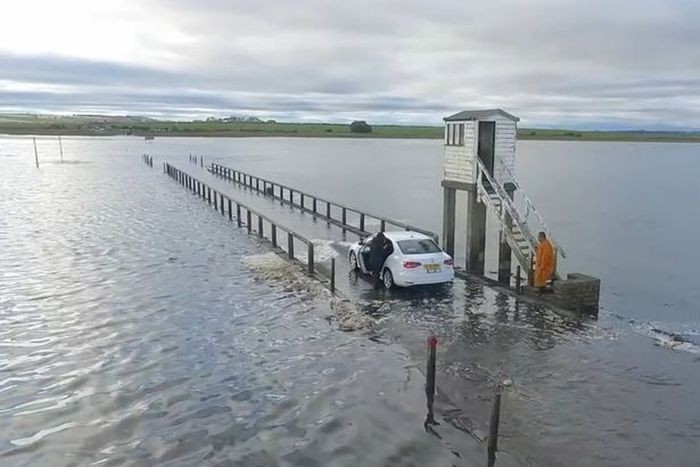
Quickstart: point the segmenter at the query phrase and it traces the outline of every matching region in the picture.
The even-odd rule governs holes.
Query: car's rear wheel
[[[393,288],[395,284],[394,282],[393,275],[389,269],[385,269],[383,273],[383,282],[386,289],[388,290]]]
[[[349,261],[351,270],[355,271],[359,269],[358,264],[357,257],[355,252],[351,252],[350,254]]]

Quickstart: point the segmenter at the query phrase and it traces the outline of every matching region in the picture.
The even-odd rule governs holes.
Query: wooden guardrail
[[[436,233],[407,224],[331,201],[289,186],[265,179],[212,162],[208,169],[211,173],[233,183],[239,184],[263,194],[291,205],[341,227],[345,230],[349,230],[362,236],[366,236],[370,234],[366,229],[367,220],[379,221],[380,231],[385,231],[388,227],[392,227],[419,232],[429,236],[439,243],[439,239]],[[354,214],[357,221],[356,225],[348,222],[348,214]]]
[[[163,165],[165,173],[214,208],[224,216],[228,216],[229,221],[235,220],[239,228],[246,227],[249,234],[253,233],[254,221],[257,225],[255,232],[259,238],[266,238],[272,243],[273,247],[285,249],[279,242],[279,234],[286,234],[287,238],[286,252],[290,259],[297,259],[295,255],[295,240],[305,244],[307,251],[307,270],[312,276],[315,272],[314,245],[312,241],[289,228],[282,225],[267,216],[256,211],[245,204],[235,200],[215,190],[200,180],[166,162]],[[269,228],[265,228],[267,223]]]

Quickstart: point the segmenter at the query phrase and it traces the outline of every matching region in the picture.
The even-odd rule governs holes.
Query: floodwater
[[[67,157],[82,164],[45,164],[39,172],[32,168],[31,139],[3,139],[0,235],[1,280],[0,387],[1,455],[18,464],[115,462],[187,464],[228,461],[249,465],[450,465],[469,458],[468,434],[457,458],[448,423],[441,426],[443,441],[422,432],[421,389],[425,337],[430,331],[439,335],[438,387],[446,416],[457,412],[478,439],[487,423],[493,384],[508,378],[499,446],[522,463],[534,465],[697,465],[700,430],[697,394],[700,389],[696,276],[697,252],[689,241],[698,233],[691,186],[700,172],[699,145],[681,144],[519,142],[519,178],[570,255],[569,268],[603,277],[602,311],[598,319],[562,315],[514,299],[477,283],[457,281],[452,288],[393,293],[375,292],[363,278],[341,272],[338,287],[374,323],[372,335],[337,332],[325,295],[259,277],[250,266],[265,250],[159,172],[159,162],[167,159],[203,178],[208,176],[186,161],[189,152],[336,200],[438,231],[441,210],[439,141],[284,139],[159,139],[149,144],[135,138],[64,138]],[[272,214],[342,255],[353,238],[231,185],[230,194]],[[40,149],[52,163],[59,158],[55,141],[40,140]],[[155,156],[157,169],[146,169],[138,159],[143,151]],[[330,416],[330,435],[318,427]]]

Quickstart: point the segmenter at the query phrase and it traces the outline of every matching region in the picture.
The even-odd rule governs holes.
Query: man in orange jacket
[[[539,242],[536,253],[536,258],[534,284],[542,293],[547,283],[552,277],[554,273],[555,267],[554,249],[551,243],[547,238],[545,232],[539,232],[538,236]]]

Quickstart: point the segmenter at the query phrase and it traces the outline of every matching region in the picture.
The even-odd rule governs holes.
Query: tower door
[[[495,152],[495,131],[496,125],[494,121],[479,121],[478,126],[478,147],[477,152],[478,156],[481,160],[491,176],[493,176]]]

